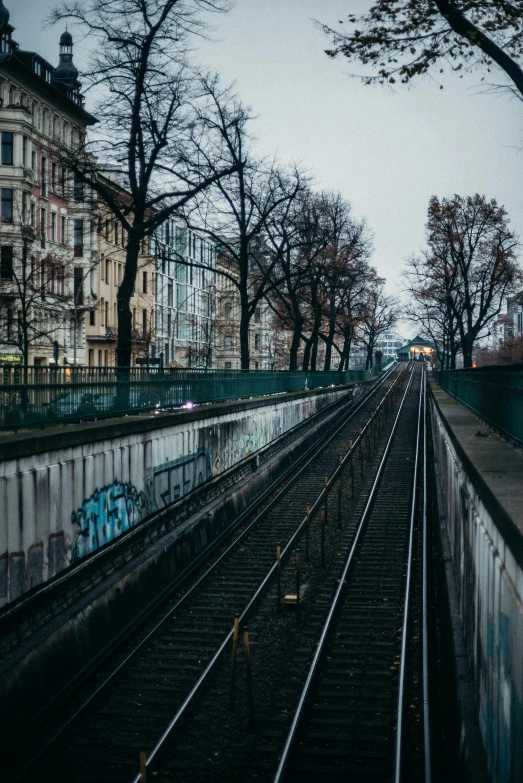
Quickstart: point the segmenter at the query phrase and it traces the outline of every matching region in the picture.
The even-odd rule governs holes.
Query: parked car
[[[59,395],[49,403],[48,408],[49,414],[53,417],[60,419],[74,417],[94,417],[99,412],[97,406],[97,400],[101,395],[76,391],[66,392]]]

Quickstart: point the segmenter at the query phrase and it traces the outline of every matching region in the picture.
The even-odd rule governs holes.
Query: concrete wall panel
[[[483,499],[484,490],[470,477],[437,409],[432,403],[432,427],[435,453],[441,484],[440,500],[449,536],[461,615],[469,659],[475,683],[479,721],[488,761],[490,775],[495,783],[519,783],[523,776],[523,570]]]
[[[83,437],[81,429],[35,434],[33,442],[45,444],[48,450],[28,444],[23,455],[10,460],[9,451],[0,463],[0,607],[32,587],[44,581],[140,522],[152,513],[185,494],[198,484],[219,474],[351,391],[340,388],[281,397],[276,400],[245,402],[202,408],[201,419],[195,410],[191,414],[171,415],[161,420],[148,418],[142,430],[135,418],[93,425],[98,437]]]

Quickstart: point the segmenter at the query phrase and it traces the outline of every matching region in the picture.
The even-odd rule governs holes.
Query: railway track
[[[378,429],[383,435],[386,418],[391,416],[403,375],[394,372],[367,398],[361,399],[317,450],[271,499],[266,499],[263,510],[236,532],[234,541],[209,563],[200,577],[153,616],[135,637],[128,640],[109,669],[103,669],[89,686],[89,693],[80,693],[65,722],[57,728],[50,722],[33,748],[28,748],[26,758],[18,757],[8,774],[11,780],[128,781],[135,778],[139,750],[146,750],[149,769],[184,716],[191,709],[200,690],[205,687],[213,670],[218,668],[231,636],[231,620],[236,615],[243,621],[274,587],[276,566],[274,560],[275,546],[279,541],[282,551],[282,583],[284,590],[292,572],[288,557],[299,539],[306,536],[310,521],[319,515],[322,504],[332,517],[333,493],[340,470],[339,455],[346,454],[349,441],[355,441],[356,449],[345,468],[345,475],[350,476],[338,494],[338,510],[344,497],[355,503],[366,481],[362,467],[371,457],[371,440],[376,441]],[[324,535],[323,559],[340,544],[335,525],[331,524]],[[310,548],[318,547],[319,528],[317,524],[310,535]],[[311,516],[302,517],[307,503],[311,504]],[[374,410],[373,427],[366,423]],[[326,475],[332,478],[325,489]],[[344,535],[350,535],[347,524]]]
[[[193,782],[224,780],[231,783],[250,781],[384,781],[431,780],[427,637],[426,433],[425,382],[419,366],[386,418],[379,417],[362,450],[374,446],[354,494],[346,472],[342,487],[342,530],[337,520],[338,494],[334,492],[327,506],[331,544],[321,554],[321,526],[317,524],[310,542],[310,555],[300,575],[307,587],[300,612],[278,612],[278,590],[274,585],[249,620],[251,699],[246,688],[247,656],[237,662],[235,696],[231,706],[231,668],[227,659],[203,697],[191,705],[186,721],[150,761],[154,780]],[[283,593],[293,590],[295,575],[288,567]],[[352,450],[358,469],[359,443]],[[345,471],[351,463],[351,456],[345,458]]]
[[[421,371],[418,378],[411,377],[363,512],[313,658],[273,781],[332,781],[349,779],[353,781],[431,780],[426,609],[426,464],[425,379]],[[416,580],[419,588],[417,601],[411,597]]]

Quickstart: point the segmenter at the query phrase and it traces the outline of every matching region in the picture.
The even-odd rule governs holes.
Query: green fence
[[[459,401],[514,440],[523,444],[523,363],[512,365],[497,365],[472,369],[435,372],[435,377],[440,386]]]
[[[21,427],[47,426],[62,422],[71,422],[182,407],[190,408],[194,405],[250,397],[281,394],[285,392],[331,386],[370,379],[376,371],[315,372],[167,369],[77,367],[26,367],[0,367],[0,430],[15,430]]]

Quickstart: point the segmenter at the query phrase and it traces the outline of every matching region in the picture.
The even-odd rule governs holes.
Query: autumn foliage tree
[[[446,65],[453,71],[464,71],[476,69],[489,73],[494,62],[510,80],[512,90],[523,100],[523,71],[518,61],[523,53],[523,3],[502,0],[387,0],[376,0],[365,14],[352,14],[338,30],[323,26],[324,31],[331,37],[334,46],[326,52],[332,57],[342,55],[371,69],[362,78],[367,83],[407,83],[417,76],[444,70]]]
[[[484,196],[476,195],[468,197],[456,196],[440,200],[433,196],[429,203],[427,229],[428,249],[419,257],[410,260],[407,274],[410,292],[416,300],[420,323],[430,327],[429,315],[434,320],[436,311],[441,322],[441,333],[459,344],[465,367],[471,367],[474,345],[500,311],[504,299],[516,290],[523,278],[516,260],[517,238],[510,228],[507,213],[494,199],[488,202]],[[423,307],[428,321],[423,322]]]

